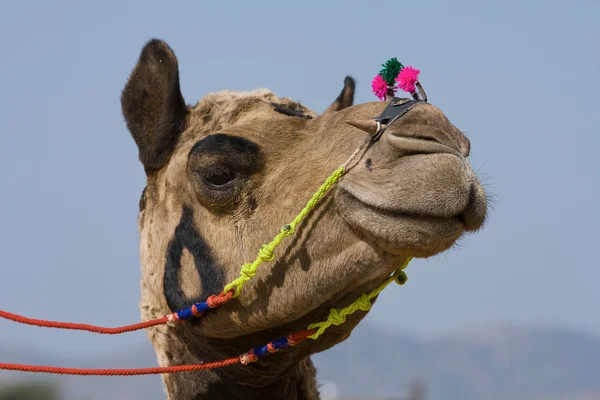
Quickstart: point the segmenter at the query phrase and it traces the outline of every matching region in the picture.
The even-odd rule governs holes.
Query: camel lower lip
[[[450,221],[460,222],[462,226],[466,225],[461,215],[459,215],[452,217],[443,217],[425,214],[421,214],[402,211],[399,210],[387,209],[369,204],[363,202],[344,188],[338,188],[339,193],[338,195],[343,197],[345,201],[346,201],[357,206],[363,207],[384,217],[392,219],[411,219],[419,221],[435,222],[446,223]]]
[[[367,204],[358,199],[349,192],[342,189],[336,193],[339,205],[338,212],[348,225],[361,234],[362,239],[370,242],[378,248],[390,254],[397,255],[410,255],[415,257],[424,258],[438,254],[450,248],[466,230],[464,223],[459,216],[447,217],[385,209]]]

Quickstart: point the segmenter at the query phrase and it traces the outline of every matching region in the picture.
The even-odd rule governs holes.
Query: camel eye
[[[203,178],[209,188],[214,189],[225,189],[230,187],[233,183],[236,178],[235,173],[226,167],[222,166],[217,166],[208,169],[205,173]]]
[[[215,210],[227,212],[233,210],[244,198],[244,194],[251,177],[260,170],[263,164],[263,160],[260,150],[256,144],[244,138],[218,133],[212,134],[197,142],[188,153],[187,174],[198,201],[206,207]]]

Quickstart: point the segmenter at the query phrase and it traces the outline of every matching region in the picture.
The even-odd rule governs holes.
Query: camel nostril
[[[465,137],[462,138],[464,139],[460,141],[459,146],[459,150],[464,157],[469,157],[470,153],[471,144],[469,139]]]
[[[432,142],[435,143],[444,144],[432,137],[426,136],[422,136],[414,135],[416,136],[412,136],[412,138],[419,140]]]

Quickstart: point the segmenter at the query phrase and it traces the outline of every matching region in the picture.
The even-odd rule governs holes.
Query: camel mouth
[[[426,213],[412,212],[391,208],[387,208],[365,202],[360,199],[345,188],[340,188],[338,196],[347,206],[354,207],[361,207],[370,212],[391,220],[404,220],[408,219],[417,221],[437,223],[448,223],[446,222],[460,223],[466,230],[467,224],[463,212],[453,216],[442,216]]]
[[[468,202],[466,208],[457,216],[463,225],[466,232],[475,232],[479,230],[484,226],[487,216],[487,198],[480,182],[477,180],[471,184]]]
[[[365,240],[373,243],[373,245],[391,254],[402,254],[425,258],[438,254],[448,249],[466,232],[473,232],[478,230],[483,226],[486,215],[486,204],[485,195],[479,182],[473,182],[470,186],[465,204],[461,209],[447,214],[424,210],[406,210],[374,204],[359,197],[353,191],[343,187],[339,187],[336,193],[336,199],[338,203],[337,211],[350,227],[361,234]],[[439,204],[440,210],[444,206]]]

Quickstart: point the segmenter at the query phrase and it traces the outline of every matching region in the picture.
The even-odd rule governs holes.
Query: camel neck
[[[319,398],[316,386],[316,371],[311,361],[308,357],[304,360],[287,368],[276,379],[265,385],[259,384],[260,378],[256,379],[253,374],[260,374],[259,370],[248,370],[243,375],[234,370],[232,374],[224,369],[209,370],[191,374],[181,374],[177,377],[172,377],[166,380],[167,387],[170,394],[170,400],[182,400],[186,399],[195,400],[229,400],[233,399],[256,400],[276,399],[295,400],[318,400]],[[192,378],[194,383],[190,384]]]

